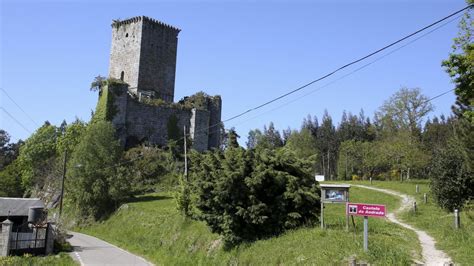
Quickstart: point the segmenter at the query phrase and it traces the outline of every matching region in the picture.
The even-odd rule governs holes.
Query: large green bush
[[[473,170],[469,164],[468,154],[467,154],[462,142],[457,138],[453,137],[448,142],[447,147],[439,151],[434,157],[432,162],[431,177],[431,189],[438,204],[438,205],[447,210],[452,211],[456,208],[460,208],[469,200],[474,198],[474,175]]]
[[[319,202],[320,198],[318,186],[309,172],[311,164],[299,159],[291,152],[285,150],[273,151],[262,149],[245,150],[241,148],[229,148],[225,152],[219,151],[200,155],[195,152],[191,158],[191,190],[194,195],[190,197],[195,211],[195,217],[205,221],[213,232],[221,234],[227,248],[244,241],[250,241],[282,233],[285,230],[317,221],[320,208]]]

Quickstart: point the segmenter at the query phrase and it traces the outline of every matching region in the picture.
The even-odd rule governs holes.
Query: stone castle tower
[[[128,84],[130,89],[134,94],[139,95],[143,92],[147,94],[154,94],[156,98],[160,98],[168,102],[173,102],[174,98],[174,92],[178,36],[180,30],[153,19],[144,16],[140,16],[122,21],[115,21],[112,25],[112,42],[109,71],[109,77],[120,79]]]
[[[112,122],[123,145],[130,147],[143,143],[161,146],[165,146],[170,139],[177,139],[182,136],[184,126],[192,141],[193,148],[199,151],[220,147],[221,111],[222,102],[220,96],[209,96],[203,92],[184,98],[177,103],[174,102],[174,92],[178,36],[180,30],[174,27],[144,16],[140,16],[121,21],[113,21],[112,26],[112,41],[109,70],[109,78],[120,80],[125,84],[108,85],[105,89],[107,93],[101,92],[98,106],[105,105],[107,110],[105,118]]]

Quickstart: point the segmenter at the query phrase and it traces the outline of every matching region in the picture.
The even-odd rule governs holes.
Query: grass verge
[[[60,254],[48,256],[34,256],[28,255],[20,256],[16,256],[0,257],[0,266],[37,266],[35,265],[43,266],[41,265],[47,266],[51,265],[52,266],[62,266],[77,265],[67,253],[60,253]]]
[[[329,204],[325,210],[325,218],[328,228],[323,230],[317,225],[289,231],[282,235],[241,245],[229,251],[223,251],[219,235],[211,233],[204,223],[186,219],[176,210],[174,201],[168,194],[161,193],[142,196],[124,205],[107,220],[78,230],[84,233],[98,237],[130,251],[160,265],[188,265],[193,264],[218,265],[225,264],[242,265],[309,264],[318,265],[339,264],[354,256],[357,260],[382,265],[411,265],[412,257],[419,258],[421,250],[415,234],[384,219],[369,218],[369,253],[362,252],[362,219],[355,218],[355,227],[349,232],[344,231],[345,221],[344,212],[345,206],[341,204]],[[388,195],[354,187],[351,191],[351,197],[354,201],[386,204],[390,209],[398,207],[398,198]]]
[[[443,250],[453,259],[456,264],[465,265],[472,265],[474,261],[474,257],[473,253],[474,247],[474,215],[471,210],[471,215],[465,212],[460,212],[461,220],[461,229],[454,229],[454,215],[438,207],[434,201],[430,191],[428,180],[412,180],[407,182],[385,181],[373,181],[372,186],[376,187],[389,189],[398,191],[415,197],[417,204],[417,212],[410,210],[400,214],[400,218],[404,221],[418,228],[427,232],[437,241],[436,247]],[[353,184],[370,185],[369,181],[358,181],[356,182],[349,182]],[[426,192],[428,200],[425,205],[423,196]],[[416,185],[419,185],[419,193],[416,193]]]

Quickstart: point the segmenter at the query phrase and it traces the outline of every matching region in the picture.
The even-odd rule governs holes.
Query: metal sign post
[[[386,209],[385,205],[368,204],[350,203],[346,203],[346,209],[347,215],[358,216],[364,216],[363,241],[363,245],[364,251],[368,251],[368,216],[375,217],[385,217],[386,213]]]
[[[364,216],[364,225],[363,232],[364,230],[363,239],[363,245],[364,251],[368,251],[368,216]]]

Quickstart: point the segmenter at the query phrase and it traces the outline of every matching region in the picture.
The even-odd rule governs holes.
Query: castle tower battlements
[[[198,151],[203,151],[220,147],[221,141],[221,119],[222,101],[220,96],[210,96],[203,92],[199,92],[193,95],[174,102],[174,94],[177,48],[179,29],[154,19],[143,16],[139,16],[121,21],[112,21],[112,43],[109,68],[109,78],[119,79],[124,82],[118,82],[111,80],[99,95],[99,103],[97,108],[106,108],[95,113],[103,114],[103,119],[111,121],[115,128],[119,139],[123,146],[127,148],[142,144],[164,147],[171,140],[180,140],[182,131],[186,127],[186,132],[192,140],[192,148]],[[155,101],[156,97],[165,101]]]
[[[159,21],[145,16],[139,16],[121,21],[114,21],[112,24],[112,43],[109,67],[109,77],[113,78],[120,79],[129,84],[129,91],[134,94],[138,95],[142,92],[153,93],[156,98],[160,98],[167,102],[173,102],[174,95],[177,49],[179,29]]]

